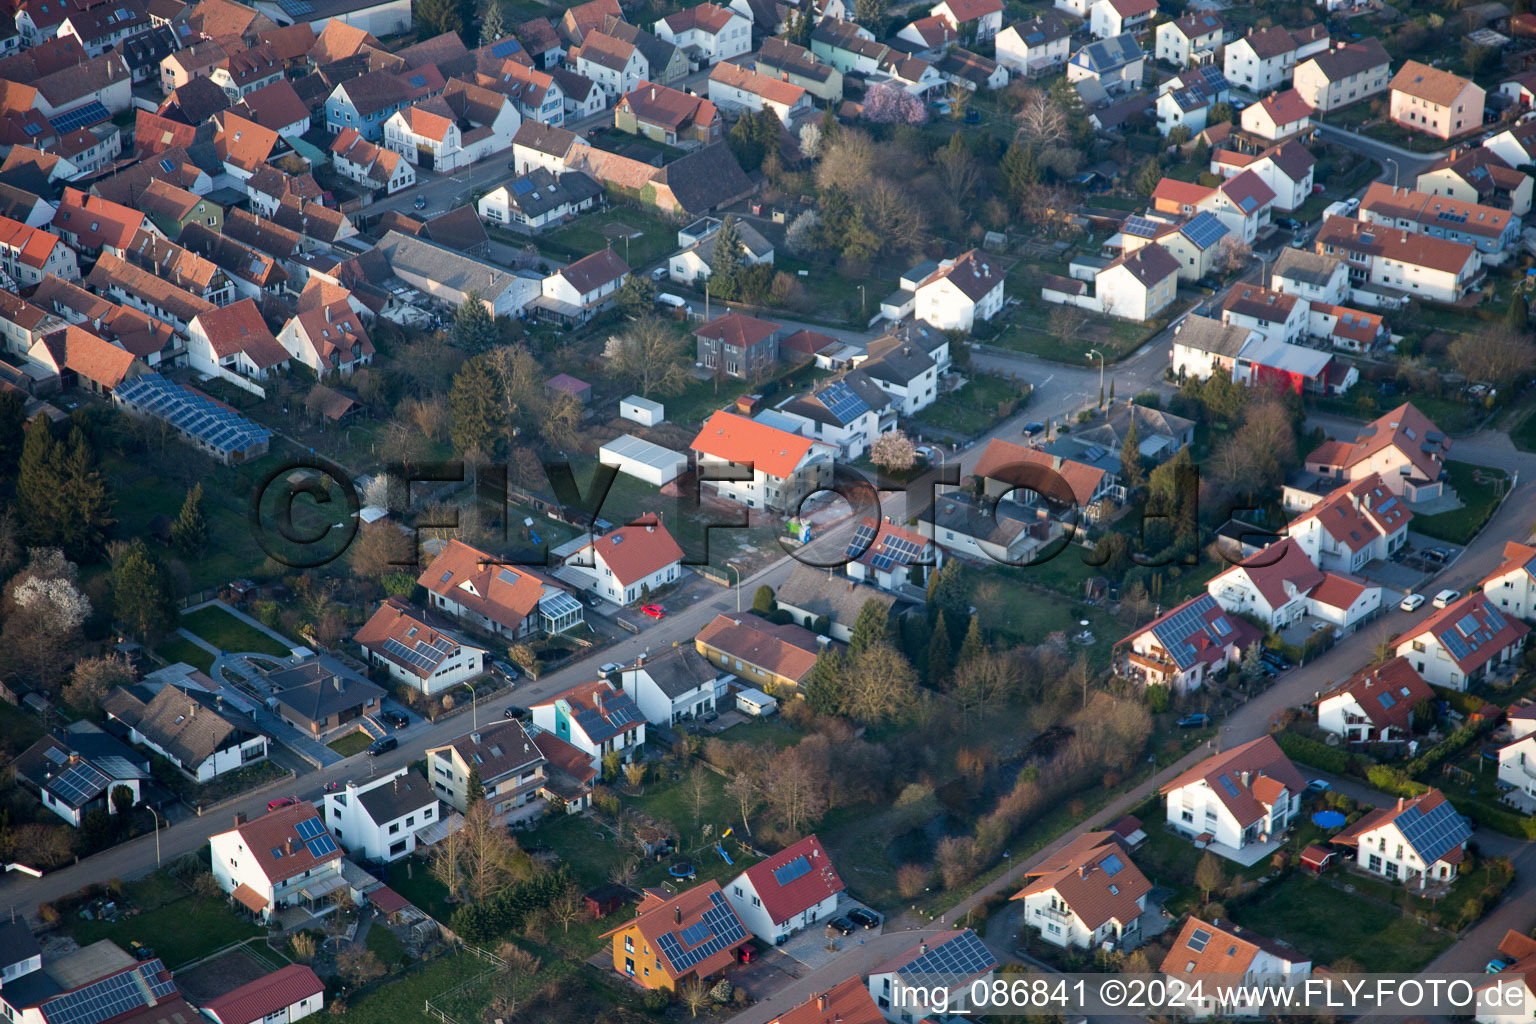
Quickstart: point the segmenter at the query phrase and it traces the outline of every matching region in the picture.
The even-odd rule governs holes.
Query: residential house
[[[765,109],[772,110],[785,125],[792,125],[793,121],[811,110],[813,106],[810,93],[798,85],[734,64],[722,63],[714,66],[709,75],[708,93],[710,101],[721,109],[738,112],[744,110],[759,112]]]
[[[826,990],[814,994],[805,1002],[784,1012],[767,1024],[827,1024],[830,1020],[843,1024],[884,1024],[885,1020],[869,992],[862,977],[854,975]]]
[[[733,615],[719,614],[700,631],[695,639],[695,649],[714,665],[759,688],[798,687],[826,645],[823,638],[800,626],[772,623],[749,611]]]
[[[1178,328],[1174,338],[1172,361],[1175,374],[1181,380],[1186,378],[1205,379],[1219,370],[1236,379],[1238,355],[1259,339],[1256,331],[1195,314],[1189,314]]]
[[[872,32],[851,21],[824,17],[816,26],[811,35],[811,50],[816,57],[845,75],[852,73],[869,76],[876,73],[890,51],[890,46],[875,41]]]
[[[892,592],[901,592],[905,586],[923,586],[930,572],[936,571],[942,564],[942,553],[927,537],[887,521],[866,517],[860,523],[848,548],[849,560],[843,568],[850,578]]]
[[[990,441],[975,465],[974,475],[983,482],[983,495],[992,499],[1014,496],[1015,501],[1032,504],[1043,498],[1057,506],[1085,508],[1108,496],[1113,484],[1111,477],[1102,469],[1033,448],[995,438]]]
[[[1332,844],[1355,848],[1357,865],[1365,871],[1411,886],[1416,882],[1422,890],[1432,882],[1444,885],[1455,879],[1466,856],[1471,829],[1440,790],[1432,788],[1411,799],[1399,797],[1395,807],[1375,808],[1329,839]]]
[[[500,720],[460,736],[445,745],[426,749],[427,774],[439,799],[461,812],[469,810],[469,788],[476,779],[482,790],[477,797],[486,801],[493,817],[499,822],[511,824],[522,823],[537,818],[544,808],[539,795],[546,781],[545,758],[521,722],[514,720]]]
[[[584,545],[565,558],[566,579],[618,607],[649,602],[659,590],[679,580],[683,574],[683,551],[656,515],[648,514],[600,536],[594,536]]]
[[[1371,184],[1362,198],[1358,216],[1367,223],[1383,225],[1475,247],[1481,252],[1485,263],[1495,264],[1503,261],[1507,253],[1518,247],[1521,227],[1520,219],[1507,210],[1429,194],[1376,182]]]
[[[418,583],[429,591],[429,605],[489,635],[521,639],[540,633],[559,634],[583,621],[582,605],[564,589],[538,572],[500,562],[491,556],[457,540],[451,540],[421,574]]]
[[[1144,56],[1133,34],[1127,33],[1120,36],[1089,43],[1071,55],[1067,67],[1068,82],[1093,82],[1110,96],[1134,93],[1141,88],[1143,78]]]
[[[65,186],[52,225],[57,236],[61,237],[84,257],[97,256],[107,249],[116,252],[128,249],[138,230],[144,226],[146,216],[142,211]],[[69,279],[66,274],[54,274]],[[36,240],[29,239],[35,248]]]
[[[1219,574],[1207,584],[1207,592],[1229,612],[1253,615],[1270,630],[1279,631],[1310,615],[1350,631],[1381,609],[1382,588],[1352,576],[1319,569],[1296,538],[1288,537]]]
[[[610,15],[605,21],[603,31],[608,34],[637,46],[645,57],[649,68],[648,80],[659,85],[671,85],[686,77],[692,70],[691,52],[684,47],[664,40],[652,33]]]
[[[1483,281],[1482,253],[1474,246],[1410,231],[1338,217],[1328,217],[1313,239],[1316,252],[1340,256],[1349,268],[1353,302],[1368,306],[1399,305],[1411,298],[1452,304]]]
[[[919,284],[915,292],[915,317],[941,330],[970,331],[977,319],[988,320],[1002,309],[1005,296],[1004,275],[1001,267],[980,250],[973,249],[952,260],[946,260]]]
[[[1406,657],[1425,680],[1434,685],[1463,690],[1491,675],[1502,671],[1520,656],[1530,627],[1518,619],[1508,618],[1496,609],[1485,592],[1477,590],[1430,614],[1426,619],[1404,630],[1395,640],[1394,653]]]
[[[939,378],[949,371],[950,363],[948,340],[943,332],[920,321],[903,324],[867,345],[865,360],[855,362],[862,371],[890,396],[899,415],[913,416],[937,400]]]
[[[1408,130],[1447,140],[1482,129],[1484,123],[1485,91],[1473,82],[1447,71],[1409,59],[1391,80],[1390,117]]]
[[[1226,858],[1252,864],[1254,858],[1275,849],[1301,809],[1305,780],[1272,737],[1267,735],[1205,759],[1159,789],[1166,799],[1167,821],[1180,834],[1205,844],[1205,848]]]
[[[813,833],[760,861],[726,884],[724,891],[727,900],[747,929],[765,943],[781,944],[787,937],[835,917],[840,895],[846,888],[820,840]]]
[[[641,135],[654,141],[670,145],[686,142],[707,143],[721,139],[724,122],[715,104],[709,100],[660,85],[642,82],[639,88],[623,96],[615,107],[614,122],[619,131]]]
[[[1510,128],[1496,134],[1484,141],[1481,148],[1491,151],[1511,167],[1518,169],[1527,165],[1536,164],[1536,120],[1519,122]]]
[[[1270,996],[1258,996],[1257,989],[1292,989],[1305,983],[1311,974],[1311,962],[1289,945],[1257,934],[1236,924],[1204,920],[1191,914],[1187,917],[1159,969],[1173,983],[1192,991],[1186,1010],[1193,1017],[1264,1017]]]
[[[989,92],[1006,87],[1009,78],[1008,69],[992,59],[955,46],[945,54],[934,66],[940,77],[952,85],[974,92]]]
[[[1000,964],[974,932],[966,929],[936,932],[927,936],[904,952],[873,969],[866,978],[869,992],[887,1021],[897,1024],[908,1024],[916,1020],[941,1019],[953,1014],[965,1017],[979,1013],[978,991],[990,988],[993,975]]]
[[[349,127],[355,129],[366,141],[378,143],[383,140],[385,122],[413,98],[411,88],[402,77],[389,71],[374,70],[336,85],[324,104],[327,130],[334,135]]]
[[[1312,127],[1311,117],[1312,109],[1297,89],[1291,88],[1264,97],[1261,101],[1245,107],[1241,114],[1241,126],[1244,131],[1255,137],[1275,144],[1310,131]]]
[[[380,710],[384,691],[333,657],[323,654],[311,657],[291,667],[268,672],[265,678],[274,696],[271,700],[280,718],[311,737],[329,736],[349,727],[357,728],[359,719],[376,715]]]
[[[1390,81],[1390,57],[1379,40],[1373,37],[1326,50],[1298,63],[1293,74],[1293,86],[1306,104],[1319,113],[1331,112],[1372,97],[1386,91]]]
[[[390,774],[359,783],[349,780],[343,790],[325,793],[323,800],[324,821],[331,834],[353,857],[378,862],[391,862],[416,852],[418,833],[438,822],[438,797],[423,775],[408,768],[400,768]]]
[[[681,283],[697,285],[711,276],[715,245],[722,222],[715,218],[707,218],[678,232],[679,244],[685,247],[670,258],[668,272],[671,280]],[[773,245],[754,227],[747,221],[735,221],[735,230],[741,244],[740,255],[742,264],[747,266],[774,262],[775,252]]]
[[[973,42],[983,42],[996,36],[1002,28],[1003,3],[999,0],[941,0],[929,9],[930,15],[943,17],[960,33],[963,39]]]
[[[1110,316],[1141,322],[1150,320],[1173,302],[1176,296],[1180,262],[1160,244],[1150,244],[1114,259],[1095,275],[1095,297],[1101,311]]]
[[[385,147],[403,155],[410,162],[448,174],[509,148],[522,116],[509,98],[495,91],[456,79],[450,82],[442,94],[394,112],[385,123]]]
[[[1065,948],[1077,947],[1090,949],[1119,946],[1122,942],[1140,936],[1139,918],[1145,910],[1152,885],[1132,861],[1127,848],[1113,831],[1086,832],[1036,865],[1025,870],[1026,884],[1009,899],[1022,902],[1024,925],[1038,932],[1043,941]]]
[[[775,36],[764,38],[754,57],[754,70],[767,76],[777,78],[803,89],[824,104],[835,104],[843,99],[843,74],[835,68],[816,59],[811,50]]]
[[[236,51],[227,51],[226,56],[209,70],[208,79],[224,91],[232,104],[252,93],[283,80],[284,69],[271,47],[264,44],[257,45]]]
[[[1198,66],[1213,63],[1229,31],[1229,26],[1218,12],[1198,11],[1158,25],[1155,36],[1154,56],[1177,67]]]
[[[1247,647],[1264,639],[1262,632],[1246,620],[1229,614],[1208,594],[1202,594],[1177,606],[1117,644],[1117,673],[1143,683],[1165,686],[1174,694],[1188,694],[1200,688],[1207,679],[1240,663]]]
[[[1329,255],[1287,247],[1277,256],[1270,269],[1271,288],[1306,300],[1311,303],[1330,304],[1343,304],[1349,293],[1348,269],[1343,260]]]
[[[1154,14],[1159,10],[1157,0],[1095,0],[1089,7],[1088,23],[1091,34],[1098,39],[1114,38],[1128,32],[1138,34],[1145,30]]]
[[[480,217],[495,223],[513,225],[530,233],[537,234],[595,206],[604,195],[602,187],[588,175],[580,172],[570,172],[557,175],[541,167],[534,167],[531,171],[489,192],[479,201],[478,212]]]
[[[1527,732],[1523,734],[1516,732],[1514,741],[1501,746],[1498,750],[1498,783],[1516,790],[1528,797],[1536,798],[1536,732]]]
[[[597,313],[612,306],[631,271],[625,261],[609,248],[591,254],[558,270],[543,280],[541,298],[537,301],[541,312],[573,323],[583,323]]]
[[[10,765],[17,781],[36,791],[42,805],[69,824],[79,829],[89,812],[100,811],[115,815],[120,811],[119,790],[128,792],[126,808],[138,807],[146,794],[151,779],[149,758],[126,746],[113,736],[101,731],[60,732],[42,737],[15,758]]]
[[[325,985],[308,965],[290,964],[211,999],[201,1001],[199,1009],[216,1024],[292,1024],[324,1008]]]
[[[758,380],[770,373],[778,361],[778,342],[783,332],[782,325],[737,313],[727,313],[694,330],[697,347],[697,361],[707,370],[738,379]]]
[[[383,668],[393,682],[432,696],[460,685],[482,674],[489,655],[488,649],[470,643],[434,616],[399,597],[390,597],[381,603],[369,620],[352,637],[362,650],[368,663]]]
[[[232,280],[236,298],[259,298],[280,294],[289,277],[288,273],[273,256],[228,236],[214,233],[202,225],[193,224],[184,229],[180,241],[188,250],[204,257],[219,267]]]
[[[749,52],[752,48],[752,20],[735,11],[706,2],[698,4],[657,21],[653,28],[657,37],[684,50],[693,62],[701,66],[718,64]]]
[[[1405,657],[1399,656],[1380,664],[1366,667],[1318,697],[1316,703],[1319,728],[1348,742],[1401,742],[1410,738],[1414,732],[1412,718],[1414,709],[1424,701],[1435,701],[1435,693]]]
[[[1221,318],[1223,323],[1252,331],[1271,341],[1299,342],[1305,333],[1308,321],[1309,304],[1296,296],[1262,287],[1238,283],[1228,294],[1222,305]]]
[[[200,784],[220,775],[266,759],[268,739],[250,721],[223,707],[223,700],[213,692],[217,685],[204,677],[206,688],[168,684],[155,691],[140,684],[114,689],[101,703],[109,721],[120,722],[128,731],[128,739],[161,755]]]
[[[558,31],[567,43],[573,46],[580,45],[588,33],[602,27],[609,18],[623,19],[623,13],[617,0],[588,0],[588,2],[569,8],[558,22]]]
[[[315,307],[291,317],[275,339],[291,357],[309,368],[321,377],[333,373],[349,376],[357,369],[372,364],[374,349],[360,318],[346,298],[328,304]]]
[[[1503,548],[1503,561],[1478,585],[1487,597],[1506,613],[1525,620],[1536,619],[1536,547],[1508,540]]]
[[[911,22],[897,32],[895,39],[910,45],[912,54],[928,61],[938,60],[950,47],[958,45],[959,34],[944,18],[931,15]]]
[[[815,385],[809,393],[792,397],[776,408],[774,414],[798,422],[801,434],[838,447],[841,457],[850,461],[861,457],[881,435],[895,427],[897,417],[891,398],[864,370],[855,369],[838,378]]]
[[[479,74],[476,79],[477,83],[501,93],[511,99],[522,117],[524,126],[532,124],[556,126],[564,124],[566,119],[566,99],[564,87],[552,72],[537,71],[517,61],[508,59],[502,62],[494,74]],[[589,95],[588,102],[600,110],[607,105],[610,96],[602,87],[595,84],[585,73],[578,76],[596,88],[600,98],[594,101]]]
[[[648,722],[668,727],[701,718],[716,710],[717,695],[724,690],[722,673],[692,647],[682,646],[664,650],[657,656],[641,655],[632,666],[621,669],[618,674],[620,687],[635,702]]]
[[[1531,176],[1510,166],[1496,152],[1484,146],[1463,150],[1455,150],[1420,173],[1414,186],[1419,192],[1437,196],[1443,195],[1462,202],[1487,206],[1509,211],[1515,218],[1523,217],[1531,211],[1533,182]]]
[[[582,120],[600,113],[608,107],[609,97],[595,82],[564,66],[558,65],[547,72],[553,83],[547,94],[561,96],[565,122]],[[523,110],[523,105],[519,104],[518,110]]]
[[[525,174],[537,166],[556,174],[565,170],[572,157],[573,150],[578,144],[578,136],[574,133],[552,125],[543,124],[533,120],[525,120],[514,136],[513,149],[515,169],[518,174]]]
[[[1406,503],[1389,489],[1379,474],[1371,474],[1340,486],[1292,520],[1287,529],[1288,536],[1295,540],[1313,563],[1325,570],[1346,573],[1360,572],[1369,562],[1389,560],[1406,546],[1408,528],[1413,516]]]
[[[578,73],[596,83],[612,101],[637,88],[650,74],[648,63],[637,45],[594,30],[585,35],[580,46],[573,49],[569,59]]]
[[[664,890],[644,889],[635,918],[604,934],[602,938],[611,939],[614,969],[645,989],[676,992],[693,979],[705,984],[736,962],[736,951],[752,938],[716,881],[710,880],[670,897]]]
[[[1072,23],[1054,11],[1046,11],[1027,21],[1019,22],[1004,29],[997,35],[995,42],[996,60],[1009,70],[1010,74],[1023,78],[1034,78],[1059,70],[1069,60]]]
[[[797,563],[775,591],[776,607],[787,611],[794,623],[812,632],[845,643],[851,639],[852,628],[865,605],[872,601],[891,613],[897,600],[895,595],[819,568]]]
[[[832,446],[724,411],[714,412],[690,445],[703,480],[713,483],[719,496],[748,506],[782,510],[797,508],[806,495],[823,488],[831,481],[837,449]]]
[[[645,740],[646,719],[631,696],[605,679],[577,685],[530,707],[534,724],[552,733],[586,753],[596,768],[612,755],[626,764],[634,759]]]
[[[1406,402],[1365,426],[1353,442],[1327,441],[1305,457],[1305,469],[1325,478],[1357,481],[1374,475],[1379,477],[1393,493],[1412,503],[1439,498],[1443,492],[1444,460],[1452,443],[1412,402]]]
[[[1050,519],[1045,509],[1033,508],[1008,500],[995,500],[961,491],[949,491],[940,496],[919,514],[916,531],[949,554],[982,563],[1021,566],[1033,562],[1043,547],[1061,535],[1061,526]]]
[[[190,223],[201,224],[217,232],[222,229],[223,209],[216,203],[158,179],[151,179],[138,198],[139,207],[164,236],[173,240],[179,238],[181,231]]]
[[[1316,24],[1294,31],[1278,26],[1257,30],[1251,29],[1248,34],[1227,44],[1224,53],[1225,77],[1234,85],[1259,95],[1267,94],[1290,84],[1294,70],[1301,62],[1328,51],[1330,42],[1327,30],[1323,25]]]
[[[516,316],[539,300],[540,291],[548,287],[548,278],[543,282],[464,255],[430,241],[391,230],[375,246],[388,263],[389,270],[404,282],[455,308],[463,304],[470,292],[476,292],[492,316]]]
[[[1199,209],[1212,211],[1236,237],[1249,244],[1256,240],[1259,232],[1270,223],[1272,209],[1276,194],[1254,170],[1246,170],[1226,180],[1205,195],[1198,205]]]
[[[13,291],[37,285],[49,276],[68,281],[78,280],[80,276],[75,250],[60,235],[39,227],[31,227],[7,217],[0,217],[0,269],[9,280]]]
[[[343,852],[325,828],[325,823],[313,804],[301,801],[272,811],[251,821],[242,813],[235,813],[235,829],[209,836],[213,876],[221,889],[264,922],[286,907],[300,906],[319,916],[336,908],[332,893],[348,884],[342,874]]]
[[[1195,135],[1203,131],[1207,124],[1209,111],[1214,104],[1227,101],[1229,87],[1220,70],[1211,64],[1191,69],[1160,84],[1156,107],[1159,129],[1165,135],[1181,125]]]
[[[368,142],[354,128],[345,128],[337,134],[331,146],[333,166],[342,177],[373,190],[387,195],[416,185],[416,168],[400,154]]]
[[[186,326],[188,364],[200,372],[223,378],[245,388],[250,381],[264,380],[275,370],[286,369],[291,357],[269,330],[254,300],[246,298],[224,307],[207,309],[196,314]]]
[[[88,56],[95,57],[116,48],[131,36],[150,29],[150,20],[142,0],[132,0],[105,12],[100,6],[67,5],[68,12],[57,28],[57,39],[74,38]]]

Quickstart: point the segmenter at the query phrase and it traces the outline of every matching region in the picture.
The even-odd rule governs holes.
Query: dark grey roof
[[[23,921],[8,921],[0,924],[0,968],[8,967],[41,955],[41,950],[35,938]]]
[[[739,165],[726,142],[721,141],[690,153],[663,168],[652,179],[658,183],[667,185],[681,206],[691,215],[701,214],[738,199],[753,191],[753,183]]]
[[[450,744],[468,766],[473,767],[479,774],[482,785],[490,785],[509,775],[520,773],[542,760],[542,755],[521,724],[516,721],[503,721],[486,726],[477,731],[456,737]]]
[[[153,694],[144,687],[136,685],[114,689],[101,704],[110,715],[130,726],[188,768],[194,768],[216,752],[237,745],[256,733],[223,714],[222,699],[208,692],[169,684]]]
[[[780,408],[831,426],[846,426],[869,411],[878,411],[889,407],[891,400],[863,369],[854,369],[839,379],[825,381],[808,394],[794,398]],[[828,389],[836,389],[839,383],[863,403],[833,402],[829,405]]]
[[[1015,502],[1004,500],[994,503],[967,492],[956,490],[938,495],[923,517],[934,524],[936,535],[939,529],[970,537],[1006,548],[1037,519],[1032,510]]]
[[[1112,38],[1096,41],[1087,45],[1072,56],[1071,62],[1102,75],[1141,59],[1143,55],[1133,33],[1128,32]]]
[[[719,671],[690,645],[667,649],[661,654],[653,658],[646,658],[636,669],[643,672],[670,698],[675,698],[710,683],[718,677]]]
[[[510,205],[531,219],[537,218],[568,204],[579,204],[603,194],[603,187],[587,174],[579,171],[564,172],[557,177],[546,168],[536,167],[528,173],[506,184]]]
[[[1235,357],[1253,332],[1246,328],[1225,324],[1207,317],[1192,314],[1187,317],[1175,337],[1175,343],[1205,352]]]
[[[895,595],[856,582],[846,577],[834,575],[829,571],[797,563],[789,575],[777,589],[775,595],[778,604],[818,617],[825,616],[832,622],[851,627],[864,605],[871,600],[883,605],[889,610],[897,600]]]
[[[870,351],[872,357],[858,367],[875,380],[904,385],[931,369],[936,364],[921,345],[906,343],[899,338],[887,339],[891,342],[876,355],[876,347],[880,342],[872,343]]]
[[[109,784],[120,780],[148,778],[149,759],[106,732],[83,732],[44,736],[16,758],[12,766],[16,774],[40,788],[48,787],[70,770],[72,754],[77,764],[83,762],[96,770],[95,785],[69,785],[53,791],[56,797],[78,809],[101,795]]]
[[[433,804],[438,801],[425,777],[418,772],[408,772],[358,794],[358,802],[376,825],[382,825]]]
[[[514,144],[524,146],[545,154],[563,158],[578,139],[574,133],[565,129],[530,120],[524,120],[516,132],[513,139]]]
[[[384,691],[335,659],[322,654],[294,667],[269,674],[268,679],[280,703],[312,722],[320,722],[339,712],[361,706],[371,699],[382,698]]]
[[[172,101],[182,120],[193,126],[201,125],[214,115],[229,108],[231,102],[223,89],[205,77],[198,77],[174,90]]]
[[[1273,269],[1273,276],[1319,286],[1325,285],[1333,275],[1341,261],[1336,257],[1307,250],[1300,250],[1286,247],[1276,260]]]
[[[652,33],[610,15],[603,29],[604,33],[629,43],[639,50],[646,60],[653,80],[657,80],[673,59],[674,54],[678,48],[673,44],[661,39]]]

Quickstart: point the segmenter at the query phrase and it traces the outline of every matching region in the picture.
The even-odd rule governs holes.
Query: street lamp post
[[[735,577],[736,607],[736,613],[741,613],[741,578],[739,568],[732,562],[725,562],[727,568],[731,569]]]
[[[160,819],[156,810],[152,807],[145,806],[155,818],[155,838],[157,867],[161,866],[161,851],[159,835],[160,827]]]
[[[472,728],[478,731],[477,716],[477,692],[472,684],[466,682],[461,684],[470,689],[472,697]]]
[[[1104,385],[1105,359],[1103,352],[1095,348],[1088,350],[1087,358],[1091,361],[1094,355],[1098,356],[1100,364],[1099,408],[1103,407]]]

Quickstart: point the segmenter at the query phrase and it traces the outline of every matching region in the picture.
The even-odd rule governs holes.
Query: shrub
[[[1168,711],[1171,704],[1171,694],[1169,689],[1165,684],[1153,683],[1145,686],[1145,693],[1148,709],[1155,714],[1160,714]]]
[[[901,866],[896,872],[896,882],[898,893],[905,899],[912,899],[924,891],[928,884],[930,876],[930,870],[926,866],[916,863],[909,863]]]
[[[667,990],[661,989],[653,989],[646,992],[643,998],[643,1004],[646,1010],[653,1013],[660,1013],[666,1010],[670,1003],[670,996]]]
[[[1277,741],[1282,750],[1289,758],[1335,774],[1347,774],[1351,766],[1351,759],[1348,753],[1342,750],[1330,747],[1326,743],[1293,733],[1285,732],[1277,735]]]

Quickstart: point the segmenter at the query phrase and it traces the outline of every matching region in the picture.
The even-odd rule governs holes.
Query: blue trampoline
[[[1329,810],[1314,812],[1311,819],[1314,824],[1322,828],[1337,828],[1343,826],[1346,821],[1346,816],[1341,812]]]

